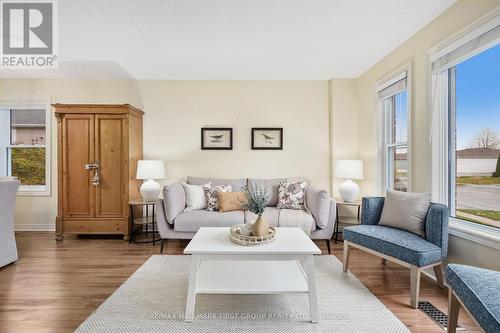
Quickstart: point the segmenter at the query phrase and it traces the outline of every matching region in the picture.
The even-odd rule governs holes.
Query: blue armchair
[[[384,197],[367,197],[362,199],[362,206],[361,225],[344,228],[344,244],[343,263],[344,272],[348,272],[349,248],[354,247],[378,256],[382,258],[382,263],[389,260],[411,269],[410,271],[411,307],[418,308],[418,302],[421,270],[430,267],[434,268],[438,285],[443,288],[443,272],[442,261],[447,256],[448,238],[448,210],[446,206],[432,202],[427,213],[425,229],[425,238],[407,231],[385,226],[378,226],[384,204]]]

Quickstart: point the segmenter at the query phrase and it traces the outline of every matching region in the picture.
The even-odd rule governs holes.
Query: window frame
[[[5,151],[12,148],[45,148],[45,185],[20,185],[20,186],[16,195],[22,197],[51,196],[52,182],[51,173],[52,175],[52,163],[51,140],[52,127],[51,124],[51,106],[47,99],[25,99],[4,97],[0,97],[0,109],[6,109],[10,110],[14,109],[41,109],[45,110],[45,136],[46,140],[44,145],[29,146],[25,145],[14,145],[10,144],[5,147]]]
[[[392,147],[395,151],[399,147],[406,147],[407,151],[407,191],[411,191],[412,187],[412,182],[411,178],[412,172],[411,136],[412,102],[412,63],[408,62],[403,66],[394,71],[376,83],[375,88],[376,94],[392,84],[403,78],[406,72],[406,90],[407,94],[406,98],[407,112],[407,142],[401,142],[387,143],[391,133],[388,124],[391,120],[393,116],[387,118],[384,106],[384,100],[389,97],[382,99],[377,96],[378,122],[377,130],[378,146],[378,160],[377,164],[378,170],[378,177],[377,186],[379,195],[385,195],[390,183],[389,175],[391,168],[389,162],[389,151]]]
[[[456,65],[496,45],[484,46],[478,48],[446,70],[446,79],[441,80],[445,87],[446,99],[442,98],[439,102],[439,115],[435,110],[434,105],[437,86],[434,81],[439,74],[433,71],[433,62],[477,38],[492,29],[500,23],[500,6],[469,25],[449,38],[427,51],[428,68],[427,73],[428,101],[428,116],[430,128],[429,148],[429,186],[432,190],[432,200],[450,206],[450,217],[449,231],[452,235],[500,250],[500,229],[468,221],[451,216],[451,212],[454,208],[454,194],[451,189],[454,185],[456,180],[452,176],[455,166],[452,160],[455,155],[455,143],[450,142],[450,134],[454,127],[455,122],[454,95],[449,93],[455,83],[453,77]]]

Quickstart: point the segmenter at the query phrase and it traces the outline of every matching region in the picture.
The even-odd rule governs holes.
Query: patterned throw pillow
[[[307,185],[306,181],[301,182],[293,181],[286,181],[280,183],[278,190],[278,200],[277,209],[289,209],[304,210],[305,208],[304,204],[305,200],[305,196]]]
[[[206,209],[210,211],[214,211],[218,210],[218,192],[231,192],[232,190],[232,186],[230,185],[212,185],[212,183],[208,183],[203,185],[203,189],[207,200],[207,207]]]

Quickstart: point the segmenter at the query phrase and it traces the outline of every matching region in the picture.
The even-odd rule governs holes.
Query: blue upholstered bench
[[[421,270],[433,266],[439,286],[443,288],[442,260],[447,256],[448,236],[448,210],[446,206],[432,202],[426,215],[425,238],[407,231],[385,226],[378,226],[384,204],[384,197],[364,197],[362,203],[361,225],[344,228],[344,272],[348,270],[349,248],[354,247],[381,257],[384,264],[386,259],[410,268],[411,307],[418,308],[418,302]]]
[[[489,333],[491,332],[500,333],[500,272],[468,266],[455,264],[449,264],[446,270],[446,279],[450,287],[449,298],[449,319],[448,332],[455,333],[457,324],[459,310],[461,305],[484,331]]]

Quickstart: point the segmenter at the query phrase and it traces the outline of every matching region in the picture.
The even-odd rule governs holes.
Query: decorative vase
[[[264,236],[268,234],[269,232],[269,225],[265,219],[260,216],[259,216],[253,225],[252,232],[253,236]]]

